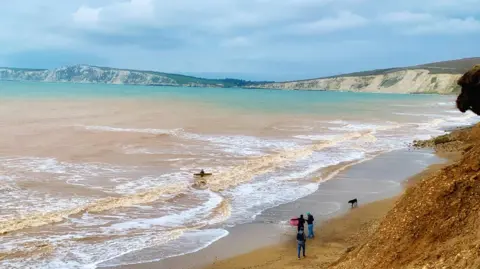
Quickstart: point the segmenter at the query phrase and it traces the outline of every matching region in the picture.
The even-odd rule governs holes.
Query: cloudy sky
[[[314,77],[379,68],[410,65],[465,57],[478,56],[480,39],[480,0],[122,0],[11,0],[0,2],[0,66],[50,68],[73,64],[84,64],[185,73],[209,76],[234,76],[251,79],[283,80]]]

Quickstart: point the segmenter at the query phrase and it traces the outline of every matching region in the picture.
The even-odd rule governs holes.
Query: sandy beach
[[[436,171],[449,162],[445,158],[455,159],[453,154],[434,155],[431,150],[403,150],[383,154],[365,162],[353,165],[341,171],[331,171],[339,173],[329,181],[323,183],[315,193],[296,201],[267,210],[255,219],[253,223],[240,225],[229,230],[229,235],[206,248],[194,253],[150,263],[120,266],[112,268],[136,268],[140,269],[161,268],[180,268],[184,269],[209,268],[293,268],[310,265],[325,266],[338,259],[348,248],[357,244],[370,232],[375,228],[379,221],[393,206],[398,197],[407,186]],[[277,223],[301,213],[306,214],[307,210],[316,216],[316,239],[307,241],[307,260],[297,261],[296,255],[295,228]],[[359,207],[351,210],[347,202],[353,195],[361,201]]]
[[[316,231],[318,237],[307,242],[307,258],[298,261],[295,256],[294,240],[216,262],[204,268],[207,269],[234,268],[260,268],[264,269],[283,268],[436,268],[478,268],[479,262],[478,256],[479,246],[475,231],[475,221],[471,222],[467,212],[478,210],[469,203],[475,203],[475,181],[478,177],[478,145],[479,125],[472,128],[464,128],[447,135],[415,143],[416,147],[435,149],[436,155],[442,158],[445,162],[430,165],[425,169],[404,181],[405,192],[392,198],[381,200],[364,205],[343,215],[324,222]],[[375,242],[384,238],[387,233],[389,237],[382,243]],[[431,208],[432,200],[441,205]],[[430,244],[417,243],[428,239]],[[378,254],[381,248],[387,254]],[[466,171],[477,175],[464,175]],[[476,220],[476,214],[472,213],[472,219]],[[437,210],[441,210],[441,217],[438,216]],[[412,239],[415,243],[404,242]],[[420,208],[428,210],[424,214]],[[429,231],[422,230],[424,225]],[[455,210],[443,207],[455,207]],[[424,235],[431,232],[435,235]],[[428,218],[427,222],[422,218]],[[395,224],[401,222],[407,224]],[[439,186],[436,190],[434,186]],[[407,230],[402,232],[402,228]],[[431,244],[436,244],[435,248]]]
[[[252,268],[272,269],[277,268],[327,268],[335,262],[344,254],[350,251],[363,242],[375,231],[383,217],[392,209],[399,197],[398,196],[381,200],[364,205],[345,214],[322,223],[316,230],[317,238],[307,241],[307,257],[303,260],[298,261],[295,254],[295,249],[296,243],[294,240],[274,246],[264,248],[239,256],[224,260],[218,261],[204,268],[212,269],[231,268],[229,269]],[[456,159],[459,155],[447,155],[451,158],[447,162],[440,164],[433,164],[421,172],[411,177],[406,181],[410,186],[435,173]]]

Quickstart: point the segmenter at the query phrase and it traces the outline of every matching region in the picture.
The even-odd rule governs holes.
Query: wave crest
[[[0,222],[0,234],[3,234],[28,228],[37,227],[49,224],[57,223],[62,221],[69,216],[79,214],[86,212],[97,213],[121,207],[129,207],[135,205],[149,203],[162,199],[162,196],[168,196],[177,195],[186,190],[188,186],[185,184],[172,184],[143,192],[125,196],[104,198],[82,206],[71,209],[53,212],[32,214],[22,218],[9,220]]]

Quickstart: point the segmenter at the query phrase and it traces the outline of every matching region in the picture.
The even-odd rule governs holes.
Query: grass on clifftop
[[[428,70],[432,74],[456,74],[460,75],[471,69],[475,64],[480,64],[480,57],[475,57],[473,58],[467,58],[455,60],[445,61],[426,64],[413,66],[392,68],[380,69],[365,71],[349,73],[331,76],[326,77],[316,78],[317,79],[323,79],[341,77],[371,76],[382,75],[399,71],[406,70],[424,69]],[[298,81],[312,80],[310,79],[306,79],[304,80],[300,80]]]

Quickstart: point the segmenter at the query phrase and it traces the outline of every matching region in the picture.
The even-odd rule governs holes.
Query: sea
[[[0,237],[0,268],[97,268],[161,260],[197,251],[228,235],[229,228],[254,221],[265,210],[300,199],[314,192],[324,183],[335,178],[331,169],[341,169],[389,152],[408,148],[413,140],[430,138],[444,133],[451,128],[470,125],[479,121],[472,113],[461,114],[455,107],[455,96],[363,93],[319,91],[293,91],[245,89],[162,87],[85,84],[18,82],[0,82]],[[207,178],[206,188],[197,188],[193,174],[202,170],[214,174]],[[146,259],[131,254],[153,247],[157,250]]]

